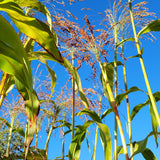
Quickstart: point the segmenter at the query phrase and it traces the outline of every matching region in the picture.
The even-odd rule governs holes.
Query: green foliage
[[[142,153],[143,157],[147,160],[157,160],[157,159],[153,153],[150,149],[146,148]]]
[[[86,131],[88,127],[92,124],[93,124],[93,121],[86,121],[82,126],[78,125],[80,126],[77,126],[76,132],[74,138],[73,138],[69,148],[69,154],[68,152],[69,158],[69,160],[76,159],[74,160],[78,160],[80,155],[80,150],[81,144],[83,141],[86,135]]]
[[[55,33],[51,32],[49,28],[49,26],[42,22],[37,20],[38,19],[28,16],[26,16],[23,11],[16,3],[10,2],[4,3],[6,2],[0,2],[0,10],[5,11],[6,11],[9,16],[11,19],[15,24],[20,31],[29,37],[33,39],[43,47],[48,53],[49,54],[53,56],[53,58],[59,62],[63,62],[61,55],[56,46],[55,37]]]
[[[112,160],[112,147],[111,140],[110,131],[107,125],[103,124],[102,125],[101,118],[93,111],[91,111],[87,109],[83,109],[82,111],[78,113],[78,115],[82,115],[85,114],[89,116],[93,121],[95,123],[96,123],[99,129],[101,141],[104,151],[104,154],[105,160]]]
[[[97,125],[99,129],[101,140],[101,142],[103,146],[104,152],[104,156],[105,160],[112,160],[112,150],[111,137],[109,127],[108,129],[107,125],[100,123],[96,122]]]
[[[129,89],[128,90],[126,93],[124,93],[117,95],[116,100],[117,105],[119,106],[126,96],[127,95],[130,93],[138,91],[142,91],[143,92],[142,90],[137,87],[132,87]]]
[[[123,146],[119,146],[117,149],[117,154],[123,154],[128,156],[127,147],[125,149],[125,140],[122,127],[117,108],[128,94],[139,91],[144,92],[136,86],[129,89],[125,92],[114,97],[114,72],[115,68],[114,63],[118,66],[124,65],[119,61],[109,63],[105,62],[101,62],[101,55],[99,58],[100,47],[95,46],[97,42],[94,36],[93,28],[86,17],[86,23],[91,34],[88,37],[88,32],[83,30],[82,31],[77,27],[75,32],[73,26],[66,29],[68,34],[71,34],[71,39],[75,38],[77,45],[70,44],[69,48],[83,46],[82,48],[78,48],[76,52],[82,49],[94,50],[96,53],[96,58],[91,66],[95,71],[94,64],[99,63],[100,77],[104,94],[107,98],[111,107],[104,112],[99,116],[95,111],[90,109],[89,102],[92,103],[90,99],[88,100],[82,87],[81,80],[76,67],[72,65],[66,57],[63,57],[57,47],[58,43],[58,37],[55,31],[52,30],[52,26],[51,15],[48,9],[38,0],[0,0],[0,11],[6,12],[9,17],[16,27],[16,29],[0,14],[0,69],[4,72],[1,76],[0,90],[1,102],[3,101],[2,96],[6,97],[16,84],[16,88],[23,98],[28,120],[27,121],[26,131],[24,133],[24,127],[16,127],[21,122],[15,122],[15,116],[11,117],[11,124],[4,118],[0,117],[0,121],[6,126],[0,130],[0,155],[1,159],[47,159],[48,149],[48,144],[53,130],[59,128],[63,128],[63,140],[67,134],[76,129],[75,135],[70,144],[68,155],[69,160],[78,160],[80,156],[82,142],[87,138],[87,145],[90,151],[89,143],[87,137],[88,128],[94,123],[99,130],[101,142],[103,147],[105,160],[112,160],[112,147],[110,130],[107,125],[102,123],[103,119],[113,112],[115,115],[118,123]],[[74,128],[68,120],[57,118],[62,108],[52,99],[55,86],[57,82],[57,77],[54,71],[48,66],[48,60],[57,62],[65,68],[74,78],[78,91],[81,100],[85,109],[82,109],[76,116],[86,115],[90,120],[86,120],[83,125],[78,125]],[[149,107],[153,131],[142,141],[133,142],[134,152],[130,159],[137,154],[141,153],[146,160],[156,160],[156,157],[150,149],[146,148],[149,137],[153,134],[158,147],[158,135],[159,115],[155,104],[160,100],[160,92],[152,93],[150,89],[148,89],[147,97],[149,98],[145,102],[134,107],[131,113],[131,121],[144,106],[149,105]],[[39,100],[37,93],[33,88],[33,81],[31,67],[31,60],[37,60],[45,64],[51,79],[51,94],[46,96],[48,98]],[[139,45],[138,38],[143,34],[153,31],[160,31],[160,19],[152,22],[142,29],[135,38],[126,38],[114,46],[117,48],[128,41],[135,41],[137,46],[139,47],[138,55],[129,58],[139,57],[141,62],[142,60],[143,47]],[[46,146],[44,150],[39,149],[36,147],[30,147],[36,131],[36,138],[38,138],[38,134],[45,116],[48,118],[48,129],[51,129],[47,135]],[[40,104],[45,104],[46,102],[49,108],[51,103],[54,107],[54,111],[47,109],[41,109],[43,113],[37,129],[37,119],[40,110]],[[30,10],[41,12],[47,19],[46,23],[39,20],[31,16]],[[82,45],[78,45],[79,40],[87,36],[86,44],[80,43]],[[34,50],[35,44],[37,43],[42,47],[43,51]],[[79,63],[78,59],[82,55],[76,55],[77,63],[81,65],[82,61],[85,59],[85,54]],[[22,44],[20,35],[21,33],[28,37]],[[69,38],[64,40],[62,35],[61,41],[67,45]],[[147,78],[144,67],[142,66],[145,80],[147,82]],[[76,34],[78,32],[81,36],[76,39],[72,34]],[[58,33],[62,27],[59,23]],[[59,156],[59,158],[64,159],[64,154],[63,156]],[[149,83],[146,82],[148,88],[150,88]],[[15,33],[18,28],[19,34]],[[87,60],[88,64],[92,63],[88,60]],[[6,154],[8,150],[10,155]],[[24,7],[27,8],[26,13]],[[68,131],[64,131],[65,127]],[[24,140],[26,144],[22,144]],[[100,40],[106,43],[105,40]],[[111,28],[115,29],[113,25]]]
[[[159,19],[157,20],[156,20],[148,24],[148,25],[141,29],[142,30],[138,33],[138,37],[139,37],[143,34],[153,31],[160,31],[160,19]]]
[[[24,131],[20,131],[22,132],[19,131],[24,129],[20,128],[17,128],[17,124],[18,126],[20,122],[18,121],[16,121],[13,127],[13,129],[14,135],[13,133],[11,139],[11,143],[12,145],[10,147],[10,154],[13,159],[17,158],[18,155],[21,154],[23,147],[23,141]],[[7,144],[9,136],[9,133],[10,127],[7,126],[10,126],[10,124],[8,125],[4,120],[6,119],[3,119],[3,123],[5,123],[7,127],[7,128],[2,126],[0,128],[0,157],[4,157],[6,153],[7,148]],[[6,159],[8,158],[4,158],[2,159]]]

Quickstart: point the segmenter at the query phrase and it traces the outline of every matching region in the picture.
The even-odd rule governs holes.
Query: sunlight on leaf
[[[153,31],[160,31],[160,19],[156,20],[152,22],[142,29],[141,30],[138,34],[138,38],[139,37],[143,34]]]

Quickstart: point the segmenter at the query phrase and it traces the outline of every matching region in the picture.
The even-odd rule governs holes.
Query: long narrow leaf
[[[72,159],[76,160],[79,160],[80,152],[81,143],[82,143],[86,135],[86,132],[88,131],[86,131],[89,126],[95,122],[92,121],[89,121],[85,122],[82,126],[78,126],[74,137],[72,140],[71,144],[70,144],[68,156],[69,156],[69,160],[74,160]]]
[[[29,88],[31,89],[32,83],[32,76],[31,69],[29,65],[25,51],[21,42],[18,36],[15,31],[9,23],[0,15],[0,38],[0,69],[7,73],[15,76],[15,77]]]
[[[145,106],[149,104],[149,99],[147,99],[145,103],[139,104],[134,107],[131,113],[131,120],[133,120],[133,119],[140,110]],[[152,95],[156,98],[155,99],[157,103],[160,99],[160,92],[158,92],[160,91],[156,92]]]
[[[50,98],[52,96],[56,83],[57,78],[55,73],[49,66],[46,60],[46,59],[41,56],[40,58],[39,56],[39,60],[46,65],[46,66],[51,78],[51,93]]]
[[[49,11],[43,4],[44,3],[39,2],[41,1],[35,0],[10,0],[12,3],[12,1],[16,3],[20,6],[22,7],[26,7],[37,10],[44,14],[47,18],[47,20],[50,26],[50,28],[52,28],[51,19],[51,15]]]
[[[157,138],[158,134],[157,136],[158,130],[158,123],[156,118],[155,117],[154,111],[151,103],[149,103],[150,116],[151,116],[152,127],[154,135],[155,141],[157,145],[158,148],[158,140]]]
[[[101,123],[101,119],[100,118],[95,111],[91,111],[91,110],[84,108],[86,109],[84,109],[77,114],[77,115],[82,116],[80,115],[87,114],[89,117],[90,115],[90,119],[91,117],[93,121]]]
[[[153,31],[160,31],[160,19],[156,20],[152,22],[143,28],[141,30],[138,34],[138,38],[139,37],[143,34]]]
[[[104,154],[105,160],[112,160],[112,150],[111,137],[109,129],[107,126],[107,125],[100,123],[96,122],[99,129],[101,140],[102,146],[103,144]]]
[[[126,93],[119,94],[116,98],[116,101],[117,105],[121,105],[120,104],[126,96],[127,95],[130,93],[138,91],[142,91],[143,92],[142,90],[137,87],[132,87],[129,89],[128,90]]]
[[[0,10],[7,12],[7,13],[11,19],[22,33],[26,34],[29,37],[33,39],[38,43],[51,55],[59,62],[63,62],[61,55],[56,46],[55,38],[55,34],[52,33],[49,28],[46,24],[40,21],[36,20],[37,19],[29,16],[26,16],[23,11],[16,3],[11,2],[5,3],[7,2],[0,2]]]
[[[142,153],[143,157],[147,160],[157,160],[157,159],[153,153],[150,149],[146,148]]]

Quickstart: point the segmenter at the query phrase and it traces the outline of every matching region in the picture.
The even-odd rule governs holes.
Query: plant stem
[[[74,133],[75,119],[74,120],[75,116],[74,118],[75,110],[75,80],[73,75],[72,78],[72,140],[74,137]],[[74,68],[74,52],[72,52],[72,65]]]
[[[4,73],[4,74],[1,81],[0,88],[0,96],[1,94],[0,103],[0,109],[1,107],[1,106],[5,97],[6,96],[2,93],[7,79],[8,78],[8,74],[6,73]]]
[[[115,25],[114,32],[115,42],[114,57],[114,75],[115,89],[115,98],[117,95],[117,29]],[[115,117],[115,122],[114,137],[114,147],[115,153],[114,151],[115,155],[114,153],[114,159],[117,160],[118,159],[117,152],[117,126],[116,115]]]
[[[96,128],[95,140],[94,149],[93,157],[94,155],[94,160],[96,160],[96,154],[97,144],[98,130],[98,125]],[[102,97],[100,97],[100,103],[98,111],[98,116],[100,114],[101,106]]]
[[[122,143],[124,150],[124,152],[126,160],[129,160],[128,152],[126,143],[124,135],[122,126],[121,122],[117,108],[116,103],[114,98],[113,93],[108,80],[107,74],[102,66],[102,65],[99,60],[100,70],[101,68],[102,75],[106,83],[106,87],[108,92],[110,102],[114,112],[116,118],[117,124],[118,125],[121,138]]]
[[[28,127],[29,121],[27,117],[26,129],[25,134],[24,148],[25,156],[25,160],[27,159],[28,151],[29,151],[29,147],[27,145],[26,147],[27,139],[28,131]]]
[[[9,157],[10,146],[11,142],[12,134],[14,122],[16,116],[14,115],[12,115],[11,120],[11,126],[9,130],[9,131],[8,143],[6,153],[6,157]]]
[[[5,97],[4,95],[1,95],[0,102],[0,108],[1,108],[3,101]]]
[[[130,155],[134,154],[133,153],[133,149],[132,138],[131,123],[130,113],[129,104],[129,98],[127,93],[126,97],[127,111],[128,125],[129,134],[130,148]],[[122,43],[122,49],[123,63],[123,73],[124,79],[125,91],[126,93],[128,89],[127,84],[126,68],[125,64],[124,53],[124,47]],[[133,160],[133,157],[130,159]]]
[[[46,153],[46,157],[48,157],[48,146],[51,135],[51,134],[53,130],[53,125],[51,125],[47,138],[45,148]]]
[[[57,118],[57,116],[56,114],[53,118],[49,132],[47,138],[45,148],[46,153],[46,157],[48,157],[48,146],[51,135],[54,127],[55,122]],[[49,119],[49,122],[48,123],[50,127],[50,117]]]
[[[149,97],[151,101],[152,106],[154,111],[155,117],[158,123],[158,124],[160,128],[160,119],[157,108],[155,99],[152,93],[148,78],[145,67],[144,62],[142,56],[142,54],[139,43],[139,40],[137,36],[136,31],[134,20],[132,12],[132,2],[129,0],[128,0],[129,4],[130,11],[130,15],[132,24],[133,31],[135,39],[136,46],[139,56],[141,66],[142,70],[146,85],[148,91]]]
[[[36,129],[36,134],[35,147],[35,151],[37,151],[38,138],[38,132],[39,132],[37,128]]]
[[[64,160],[64,149],[65,140],[64,136],[65,138],[64,131],[64,127],[62,127],[63,140],[62,143],[62,160]]]

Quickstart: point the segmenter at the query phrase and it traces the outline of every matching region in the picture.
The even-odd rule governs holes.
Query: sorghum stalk
[[[12,134],[14,122],[16,115],[12,115],[11,120],[11,126],[9,130],[9,134],[7,148],[6,153],[6,157],[9,157],[10,146],[11,142]]]
[[[129,136],[130,148],[130,155],[134,154],[133,153],[133,149],[132,138],[131,123],[130,113],[129,102],[129,98],[127,93],[126,98],[127,111],[128,125],[128,130],[129,134],[128,132]],[[127,84],[126,68],[125,64],[124,51],[124,47],[122,43],[122,50],[123,64],[123,73],[124,79],[125,91],[126,93],[128,89]],[[133,157],[130,159],[133,160]]]
[[[137,51],[139,55],[140,62],[142,70],[146,85],[148,91],[149,97],[151,101],[152,106],[154,111],[155,117],[158,122],[159,128],[160,126],[160,119],[157,108],[155,99],[152,93],[148,78],[145,67],[144,62],[142,56],[142,52],[139,44],[139,40],[137,35],[134,21],[132,10],[132,4],[131,0],[128,0],[129,3],[130,13],[131,20],[132,26],[133,31],[136,45]]]
[[[98,125],[96,128],[95,140],[94,149],[93,157],[94,155],[94,160],[96,160],[96,154],[97,144],[98,130]],[[98,116],[100,114],[101,106],[102,97],[100,97],[100,103],[98,111]]]
[[[115,89],[115,98],[117,95],[117,26],[115,26],[114,29],[115,45],[114,52],[114,75]],[[115,153],[114,151],[115,155],[114,153],[114,159],[117,160],[118,159],[117,152],[117,125],[116,116],[115,118],[115,122],[114,137],[114,147]]]
[[[106,83],[106,87],[108,92],[109,98],[110,101],[114,112],[116,118],[117,124],[118,125],[120,134],[123,147],[126,160],[129,160],[128,152],[126,143],[123,130],[121,122],[117,108],[115,100],[113,94],[111,87],[109,83],[107,75],[99,59],[100,70],[101,68],[102,75]]]
[[[1,81],[0,88],[0,96],[1,94],[0,103],[0,108],[2,104],[5,97],[5,96],[2,92],[4,88],[8,75],[9,74],[5,73],[4,74]]]
[[[72,140],[74,137],[74,130],[75,120],[74,118],[75,114],[74,116],[75,112],[75,80],[73,75],[72,78]],[[72,52],[72,65],[74,68],[74,52]]]

